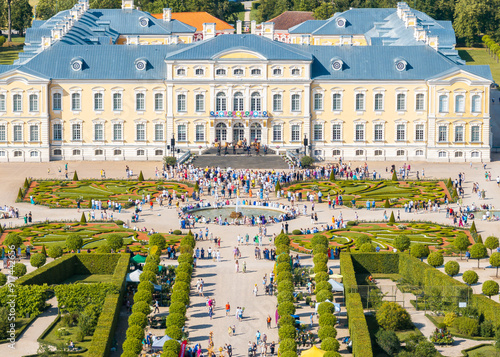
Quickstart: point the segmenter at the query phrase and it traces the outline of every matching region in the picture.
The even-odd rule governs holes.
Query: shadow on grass
[[[468,50],[458,50],[459,55],[461,59],[465,60],[467,62],[475,62],[473,58],[467,51]]]

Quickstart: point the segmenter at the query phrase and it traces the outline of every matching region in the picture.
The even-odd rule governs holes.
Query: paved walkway
[[[38,352],[39,344],[37,340],[53,321],[57,316],[58,312],[56,296],[46,302],[52,305],[52,306],[37,317],[34,321],[22,334],[15,344],[14,348],[9,347],[8,343],[0,344],[0,356],[19,357],[35,354]]]

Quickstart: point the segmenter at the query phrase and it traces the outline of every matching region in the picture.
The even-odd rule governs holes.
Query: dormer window
[[[251,71],[251,75],[261,75],[261,70],[259,69],[252,69]]]
[[[136,59],[135,66],[136,70],[137,70],[141,71],[146,69],[147,65],[147,64],[146,60],[142,59],[138,59],[137,61]]]
[[[337,27],[342,28],[344,28],[346,24],[346,20],[343,18],[338,18],[336,21]]]
[[[178,68],[177,71],[177,75],[180,76],[185,76],[186,74],[186,70],[183,68]]]
[[[149,19],[145,17],[141,17],[139,20],[139,23],[141,27],[148,27],[149,23]]]
[[[296,68],[294,68],[291,70],[291,74],[294,76],[299,76],[300,74],[300,69]]]
[[[204,69],[200,68],[198,68],[195,70],[195,74],[198,76],[203,76],[204,74]]]
[[[244,74],[244,73],[243,69],[239,68],[233,70],[233,74],[236,76],[240,76]]]
[[[282,74],[282,69],[280,68],[277,68],[273,69],[273,75],[276,76],[281,76]]]
[[[216,71],[216,75],[223,76],[227,75],[226,74],[226,70],[224,69],[217,69]]]
[[[406,70],[407,66],[407,62],[405,60],[401,59],[397,59],[395,62],[395,66],[397,70],[401,72]]]
[[[339,59],[337,59],[332,62],[332,66],[333,70],[337,71],[342,70],[343,66],[343,61]]]
[[[71,64],[71,69],[76,72],[77,71],[81,71],[83,68],[83,60],[79,58],[72,60],[70,66]]]

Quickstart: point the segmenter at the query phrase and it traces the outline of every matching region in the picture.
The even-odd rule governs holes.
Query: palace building
[[[352,9],[324,21],[310,20],[290,28],[285,40],[281,35],[276,38],[273,23],[252,24],[252,34],[241,34],[241,22],[236,23],[236,34],[221,34],[213,22],[194,27],[173,18],[168,8],[160,19],[134,8],[133,0],[123,0],[122,9],[89,9],[87,0],[81,0],[72,10],[63,11],[46,21],[35,21],[27,31],[24,51],[13,65],[0,65],[0,161],[101,160],[160,160],[169,153],[171,138],[175,139],[176,148],[196,150],[212,147],[217,143],[257,142],[279,152],[304,148],[304,138],[308,143],[308,152],[321,159],[426,161],[455,162],[490,161],[490,87],[493,82],[489,66],[466,66],[455,49],[455,35],[449,22],[435,20],[401,2],[395,9]]]

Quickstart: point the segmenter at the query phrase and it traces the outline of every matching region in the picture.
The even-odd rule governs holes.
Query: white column
[[[210,88],[209,99],[208,97],[210,111],[215,111],[215,85],[211,83]]]
[[[311,91],[310,84],[305,84],[304,87],[303,104],[304,126],[303,130],[306,135],[308,139],[310,147],[312,145],[311,126]]]
[[[175,94],[173,90],[173,84],[169,83],[167,85],[167,92],[166,96],[167,102],[166,128],[166,137],[167,145],[169,145],[170,141],[170,140],[174,134],[174,122],[173,117],[174,105],[175,101],[174,96]]]
[[[244,95],[244,111],[249,111],[250,109],[250,89],[248,85],[245,86]]]

